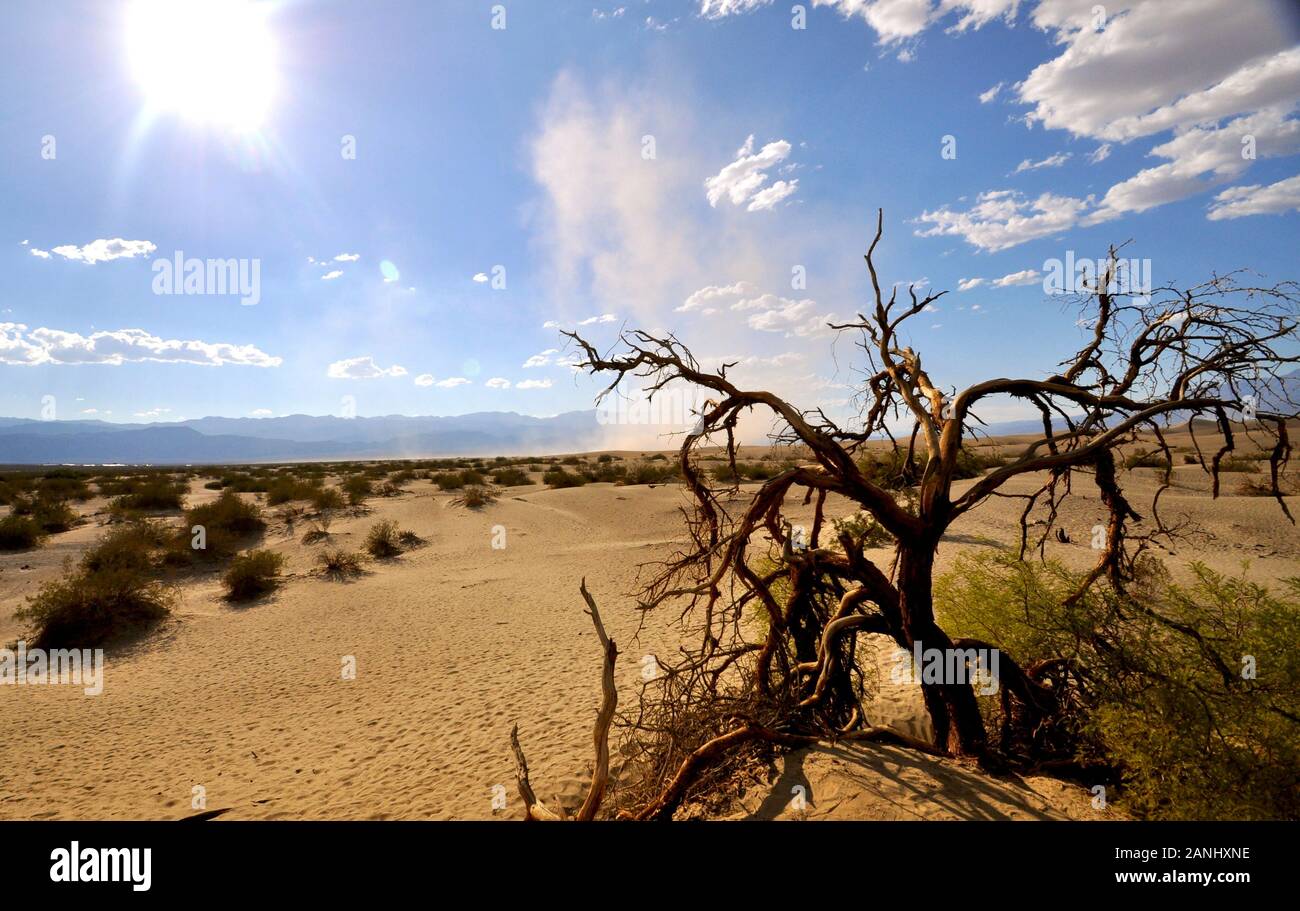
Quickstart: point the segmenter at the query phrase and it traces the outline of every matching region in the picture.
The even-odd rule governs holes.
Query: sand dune
[[[644,657],[673,647],[672,615],[653,615],[635,639],[640,617],[632,600],[640,564],[665,557],[681,532],[682,488],[593,485],[577,489],[511,488],[481,512],[458,507],[424,480],[398,498],[374,498],[370,515],[335,519],[332,545],[356,549],[371,523],[390,518],[429,543],[394,560],[368,563],[366,575],[349,583],[326,581],[315,572],[313,548],[273,524],[263,545],[287,555],[287,583],[270,598],[239,609],[224,602],[216,572],[186,583],[173,620],[135,645],[109,654],[103,695],[86,698],[77,687],[4,687],[0,692],[5,761],[0,764],[0,818],[175,818],[190,815],[195,786],[206,789],[206,808],[227,808],[234,818],[514,819],[520,813],[507,737],[517,720],[541,798],[572,805],[584,789],[590,754],[590,727],[599,699],[599,650],[577,590],[584,575],[621,650],[619,685],[630,699]],[[767,795],[751,794],[737,815],[789,816],[790,782],[806,781],[809,818],[1034,818],[1091,816],[1086,792],[1051,780],[992,780],[960,766],[887,746],[858,745],[802,751],[782,759],[781,776]],[[1214,503],[1190,487],[1166,497],[1164,506],[1204,521],[1211,535],[1176,555],[1178,567],[1193,557],[1232,571],[1247,557],[1262,580],[1300,574],[1300,538],[1265,499],[1229,497]],[[0,631],[7,642],[19,634],[11,611],[104,530],[91,524],[56,537],[39,552],[0,555]],[[960,522],[939,552],[942,569],[962,550],[1011,542],[1016,504],[1006,501]],[[1052,543],[1049,552],[1078,567],[1092,563],[1087,531],[1101,516],[1082,497],[1065,513],[1073,544]],[[876,708],[882,721],[916,734],[926,729],[917,690],[884,686]],[[347,657],[355,657],[356,679],[342,679]],[[499,526],[506,530],[505,549],[491,547]],[[195,482],[192,503],[214,495]]]

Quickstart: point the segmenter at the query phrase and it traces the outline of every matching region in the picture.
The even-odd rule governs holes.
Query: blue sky
[[[216,21],[200,2],[188,29],[168,33],[148,3],[13,0],[5,5],[0,61],[7,90],[0,99],[0,255],[6,280],[0,303],[0,415],[38,417],[50,395],[60,417],[128,421],[298,413],[337,414],[349,398],[358,414],[449,414],[498,409],[540,415],[589,407],[597,384],[572,372],[555,326],[578,326],[605,345],[623,325],[672,330],[704,358],[741,360],[734,377],[833,410],[850,408],[854,344],[820,328],[865,306],[869,285],[862,259],[878,206],[887,213],[881,278],[951,290],[910,332],[936,381],[958,386],[996,374],[1047,375],[1080,338],[1073,311],[1041,283],[1047,260],[1104,255],[1106,244],[1131,240],[1126,255],[1148,261],[1154,285],[1187,285],[1244,265],[1276,279],[1295,278],[1300,221],[1300,32],[1287,4],[1258,0],[1113,3],[1098,23],[1091,3],[1072,0],[810,0],[802,30],[785,0],[518,0],[496,3],[317,0],[223,5]],[[158,265],[176,256],[257,262],[257,304],[231,294],[155,294]]]

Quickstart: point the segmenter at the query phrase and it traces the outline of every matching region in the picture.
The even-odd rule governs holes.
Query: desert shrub
[[[858,467],[867,480],[879,486],[892,490],[898,490],[915,485],[919,480],[924,467],[924,460],[918,457],[909,465],[906,458],[906,453],[891,449],[880,451],[867,451],[858,461]]]
[[[93,571],[83,569],[67,573],[64,577],[43,584],[36,595],[28,598],[27,605],[15,612],[15,617],[27,625],[29,645],[39,648],[87,648],[101,646],[125,635],[145,630],[169,614],[174,595],[168,588],[136,567],[121,566]]]
[[[442,472],[433,476],[431,479],[442,491],[449,491],[463,489],[464,483],[459,472]]]
[[[34,521],[43,533],[48,534],[64,532],[80,522],[77,515],[64,501],[20,496],[16,496],[11,505],[11,516],[27,517]]]
[[[568,466],[575,466],[581,464],[583,460],[575,456],[567,456],[561,459],[560,464]]]
[[[609,463],[599,463],[592,465],[581,465],[577,471],[588,483],[598,482],[622,483],[626,477],[627,471],[626,466]]]
[[[614,457],[610,454],[602,454],[597,457],[597,463],[608,463],[614,461]]]
[[[83,502],[89,500],[93,495],[85,480],[81,475],[62,471],[55,471],[44,474],[35,487],[36,496],[43,499],[67,501],[72,500]]]
[[[392,521],[382,521],[372,526],[367,535],[364,546],[367,553],[377,559],[384,559],[394,557],[402,553],[402,549],[399,540],[399,532],[397,524]]]
[[[311,500],[319,490],[319,486],[291,477],[282,477],[277,479],[268,486],[266,493],[266,504],[272,506],[299,500]]]
[[[962,447],[959,451],[955,466],[954,479],[963,479],[980,477],[986,469],[1001,467],[1007,463],[1007,459],[999,453]]]
[[[1227,456],[1220,460],[1219,469],[1222,472],[1253,472],[1256,470],[1255,459],[1246,456],[1236,454]],[[1208,460],[1206,464],[1210,464]]]
[[[1124,464],[1127,469],[1144,468],[1149,468],[1165,470],[1169,467],[1170,463],[1163,451],[1157,451],[1132,453],[1124,459]]]
[[[493,472],[491,478],[492,482],[499,486],[508,487],[530,485],[534,482],[525,470],[517,468],[501,468]]]
[[[373,493],[371,480],[362,474],[354,474],[344,479],[340,485],[347,498],[350,506],[360,506],[369,495]]]
[[[453,504],[472,509],[481,508],[497,500],[496,493],[486,486],[474,485],[466,487],[464,493],[453,500]]]
[[[1300,818],[1300,743],[1293,720],[1300,711],[1300,656],[1292,646],[1300,635],[1300,579],[1286,580],[1281,592],[1192,564],[1193,582],[1176,585],[1157,561],[1143,561],[1135,581],[1122,593],[1096,585],[1081,600],[1066,601],[1082,578],[1056,563],[1023,562],[1002,553],[960,556],[952,571],[935,582],[936,609],[952,633],[997,642],[1023,667],[1054,657],[1069,657],[1088,681],[1078,759],[1102,761],[1120,775],[1119,805],[1138,817],[1194,819]],[[987,712],[997,714],[999,704],[996,697],[981,697]]]
[[[553,489],[559,489],[583,486],[588,481],[580,474],[568,472],[561,468],[556,468],[546,471],[543,475],[542,481]]]
[[[227,601],[243,601],[258,597],[271,591],[279,585],[278,575],[285,562],[284,555],[268,550],[255,550],[235,556],[223,578],[223,583],[227,589]]]
[[[408,530],[400,533],[398,537],[398,543],[404,550],[409,551],[423,546],[428,542],[414,532]]]
[[[359,555],[340,549],[335,549],[319,553],[316,558],[316,562],[325,576],[338,580],[359,576],[363,572]]]
[[[203,486],[205,490],[221,490],[225,484],[220,480],[213,480],[206,482]]]
[[[169,562],[181,562],[195,558],[212,560],[223,559],[233,553],[239,542],[264,530],[266,525],[258,505],[245,500],[228,488],[213,502],[190,508],[185,513],[185,520],[169,548]],[[193,528],[202,526],[206,547],[196,550],[193,546]]]
[[[147,520],[136,520],[113,528],[82,556],[80,567],[88,573],[124,571],[145,574],[151,573],[155,568],[154,554],[168,542],[168,531],[160,524]]]
[[[1236,488],[1236,494],[1240,496],[1257,497],[1274,497],[1270,475],[1248,475],[1240,479]],[[1285,479],[1280,477],[1280,488],[1284,495],[1288,494],[1291,486]]]
[[[625,471],[620,482],[627,485],[654,484],[674,482],[681,477],[678,465],[653,465],[642,461],[633,465]]]
[[[154,477],[131,485],[130,490],[115,499],[112,504],[112,510],[119,512],[131,512],[181,510],[186,487],[165,477]]]
[[[39,545],[43,537],[44,533],[40,525],[32,518],[28,516],[11,515],[0,519],[0,551],[17,551],[35,548]]]
[[[342,509],[346,504],[342,494],[337,488],[323,487],[315,490],[311,497],[312,506],[320,512],[333,509]]]
[[[329,530],[332,523],[332,516],[323,513],[316,521],[310,523],[302,538],[303,543],[311,545],[330,538],[331,534]]]

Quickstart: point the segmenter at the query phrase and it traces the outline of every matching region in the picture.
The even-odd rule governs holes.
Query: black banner
[[[669,883],[674,877],[718,876],[717,885],[730,890],[756,886],[799,892],[819,881],[841,893],[852,880],[869,889],[872,876],[893,888],[934,895],[933,888],[978,889],[982,883],[1004,896],[1030,892],[1084,896],[1103,894],[1181,897],[1195,891],[1224,900],[1253,888],[1288,889],[1295,880],[1294,869],[1284,869],[1294,823],[1028,823],[1024,822],[702,823],[655,825],[622,823],[242,822],[64,822],[0,823],[0,874],[10,896],[45,894],[87,898],[111,894],[128,900],[153,894],[173,898],[252,894],[270,887],[305,895],[373,894],[471,880],[491,894],[572,888],[578,882],[614,889]]]

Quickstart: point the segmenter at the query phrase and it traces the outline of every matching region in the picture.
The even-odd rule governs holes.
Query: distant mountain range
[[[540,418],[509,412],[484,412],[444,417],[387,416],[347,418],[301,414],[270,418],[234,418],[210,417],[171,423],[119,424],[97,421],[49,421],[0,417],[0,465],[61,464],[219,464],[293,461],[412,458],[452,456],[540,455],[589,451],[610,447],[610,439],[593,409]],[[1269,392],[1261,392],[1260,410],[1293,410],[1281,400],[1300,401],[1300,372],[1282,377]],[[995,422],[980,428],[981,435],[1000,436],[1041,432],[1041,419]],[[681,438],[664,436],[651,448],[674,448]],[[1054,422],[1059,430],[1063,425],[1058,417]],[[1175,414],[1175,423],[1187,417]]]
[[[602,435],[594,409],[539,418],[508,412],[484,412],[451,417],[414,417],[398,416],[345,418],[296,415],[274,418],[231,418],[211,417],[173,423],[117,424],[100,421],[47,421],[0,417],[0,464],[198,464],[321,460],[435,457],[457,455],[507,455],[573,452],[599,448]]]

